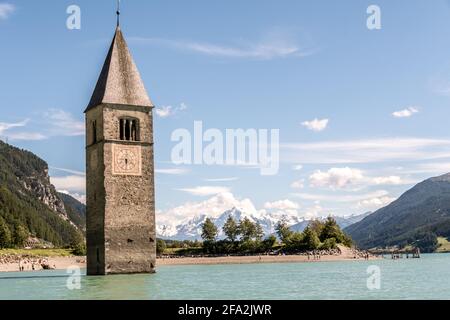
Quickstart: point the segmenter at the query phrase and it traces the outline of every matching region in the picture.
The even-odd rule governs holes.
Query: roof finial
[[[120,13],[121,15],[120,8],[120,0],[117,0],[117,12],[116,10],[117,18],[117,27],[121,26],[120,25]]]

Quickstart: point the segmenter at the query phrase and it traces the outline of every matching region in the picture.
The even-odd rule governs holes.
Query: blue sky
[[[122,5],[122,29],[152,99],[163,117],[155,115],[155,149],[157,173],[157,206],[159,223],[174,224],[199,213],[215,215],[229,207],[236,206],[259,214],[271,211],[305,216],[350,215],[377,209],[395,199],[414,184],[426,178],[450,172],[450,134],[447,126],[450,112],[450,1],[303,1],[293,0],[205,1],[124,1]],[[12,144],[32,151],[50,163],[52,180],[57,187],[82,199],[84,192],[84,111],[94,87],[114,31],[115,23],[115,1],[10,1],[0,1],[0,137]],[[175,143],[170,140],[171,133],[178,128],[192,129],[195,120],[202,120],[205,128],[280,129],[280,172],[274,176],[261,176],[259,170],[238,166],[174,166],[170,156]],[[81,7],[81,30],[70,30],[66,28],[67,7],[73,3]],[[382,30],[368,30],[366,7],[376,3],[381,9]]]

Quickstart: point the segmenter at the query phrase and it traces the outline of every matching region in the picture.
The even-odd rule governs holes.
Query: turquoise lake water
[[[68,276],[65,271],[54,271],[30,273],[10,273],[0,274],[0,299],[41,299],[50,300],[81,299],[87,300],[96,299],[269,299],[444,299],[450,299],[450,254],[424,254],[421,259],[412,259],[390,260],[307,263],[265,264],[199,266],[163,266],[158,268],[157,274],[149,275],[135,275],[96,277],[81,276],[81,290],[68,290],[67,285]],[[380,289],[368,290],[367,279],[371,276],[367,272],[368,267],[373,265],[378,266],[380,271]]]

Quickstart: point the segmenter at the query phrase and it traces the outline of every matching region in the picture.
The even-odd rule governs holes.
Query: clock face
[[[112,167],[114,175],[141,175],[141,150],[140,146],[127,146],[113,145],[113,160]]]
[[[133,150],[126,149],[124,150],[120,150],[116,158],[117,164],[120,169],[124,171],[131,171],[136,167],[137,163],[137,156]]]

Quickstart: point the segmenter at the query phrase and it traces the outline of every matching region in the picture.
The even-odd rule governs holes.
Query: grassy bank
[[[0,249],[0,256],[9,255],[27,256],[38,257],[65,257],[72,256],[72,250],[68,249],[33,249],[29,250],[23,249]]]

